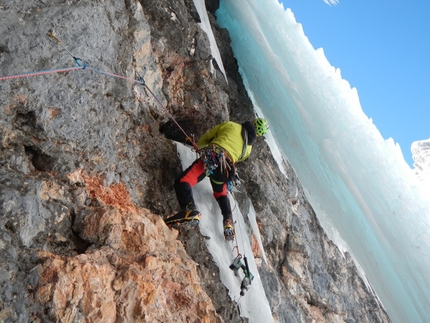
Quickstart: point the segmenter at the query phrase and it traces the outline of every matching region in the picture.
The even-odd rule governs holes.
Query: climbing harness
[[[234,164],[232,160],[226,151],[220,147],[215,145],[211,145],[201,149],[200,151],[202,160],[204,165],[206,176],[213,174],[214,170],[220,167],[220,171],[228,180],[234,174],[235,170]]]
[[[213,182],[221,184],[226,182],[227,184],[228,191],[232,192],[234,187],[239,186],[243,181],[238,174],[234,163],[226,151],[216,145],[212,145],[207,147],[203,148],[198,151],[203,162],[206,176],[214,175],[214,170],[220,167],[220,173],[224,175],[226,180],[221,182],[217,181],[212,178],[211,179]]]

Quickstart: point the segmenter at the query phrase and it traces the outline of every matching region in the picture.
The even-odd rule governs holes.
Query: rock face
[[[19,75],[0,80],[0,259],[0,322],[245,322],[220,280],[217,268],[206,248],[205,240],[196,229],[178,234],[167,228],[162,220],[178,209],[173,189],[173,181],[181,166],[171,139],[184,140],[184,135],[171,117],[189,134],[200,135],[217,123],[229,119],[240,122],[254,118],[252,106],[243,85],[229,45],[228,32],[217,27],[213,14],[217,7],[217,1],[208,2],[209,13],[227,74],[228,83],[212,59],[208,38],[198,25],[199,17],[192,1],[155,0],[95,1],[20,1],[4,0],[0,7],[0,76]],[[282,174],[263,140],[258,140],[251,161],[238,166],[245,183],[246,193],[235,196],[244,211],[252,203],[255,208],[268,261],[262,262],[259,269],[275,322],[386,322],[390,321],[371,289],[365,285],[350,257],[341,253],[324,234],[292,168],[286,163],[287,177]],[[34,70],[38,76],[24,73]],[[142,76],[146,87],[139,80]]]
[[[186,253],[181,243],[176,239],[176,235],[166,227],[162,219],[146,210],[127,211],[115,208],[99,208],[87,213],[81,213],[81,218],[76,221],[79,225],[82,238],[91,243],[92,247],[83,254],[72,257],[60,256],[47,251],[40,251],[39,256],[43,263],[39,269],[39,280],[37,289],[34,295],[36,300],[44,305],[44,310],[50,318],[58,322],[153,322],[157,320],[164,322],[223,322],[215,310],[211,300],[203,290],[196,269],[196,265]]]

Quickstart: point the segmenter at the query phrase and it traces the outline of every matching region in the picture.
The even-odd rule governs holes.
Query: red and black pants
[[[194,203],[192,187],[201,181],[206,177],[206,173],[203,160],[199,158],[190,165],[187,169],[183,171],[175,181],[174,187],[178,201],[183,210],[190,202]],[[221,173],[219,166],[218,168],[214,169],[212,174],[209,176],[213,191],[213,195],[217,202],[224,218],[231,216],[231,208],[228,196],[227,197],[228,189],[228,180],[225,175]]]

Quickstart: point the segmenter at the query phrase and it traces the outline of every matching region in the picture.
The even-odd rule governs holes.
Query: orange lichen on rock
[[[96,198],[102,202],[106,205],[115,207],[115,208],[130,212],[137,213],[138,209],[136,205],[131,201],[130,195],[127,189],[123,183],[115,184],[111,184],[108,188],[104,184],[104,179],[100,176],[96,176],[92,177],[82,174],[82,177],[91,198]]]
[[[183,246],[176,238],[176,234],[167,228],[160,216],[151,214],[148,210],[142,209],[135,213],[125,213],[121,210],[109,208],[110,209],[83,218],[83,227],[90,229],[82,231],[81,236],[89,241],[97,241],[98,247],[91,248],[84,253],[73,257],[61,257],[46,251],[40,251],[39,255],[43,263],[40,269],[39,285],[35,291],[35,297],[44,307],[47,314],[57,322],[215,322],[223,322],[215,310],[211,300],[201,287],[195,263],[187,254]]]
[[[252,234],[251,239],[251,246],[252,252],[255,258],[260,258],[262,257],[262,253],[256,236],[254,235],[256,234]]]

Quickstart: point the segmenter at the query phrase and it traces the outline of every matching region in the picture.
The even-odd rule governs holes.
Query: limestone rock
[[[144,209],[127,212],[113,208],[102,208],[82,218],[83,237],[89,241],[93,241],[94,245],[84,253],[71,257],[60,256],[46,251],[40,251],[39,256],[43,263],[39,271],[39,283],[35,293],[35,299],[44,305],[44,310],[52,321],[63,322],[141,322],[224,322],[215,311],[210,299],[202,288],[195,264],[186,253],[182,245],[176,238],[176,234],[167,228],[161,218]]]

